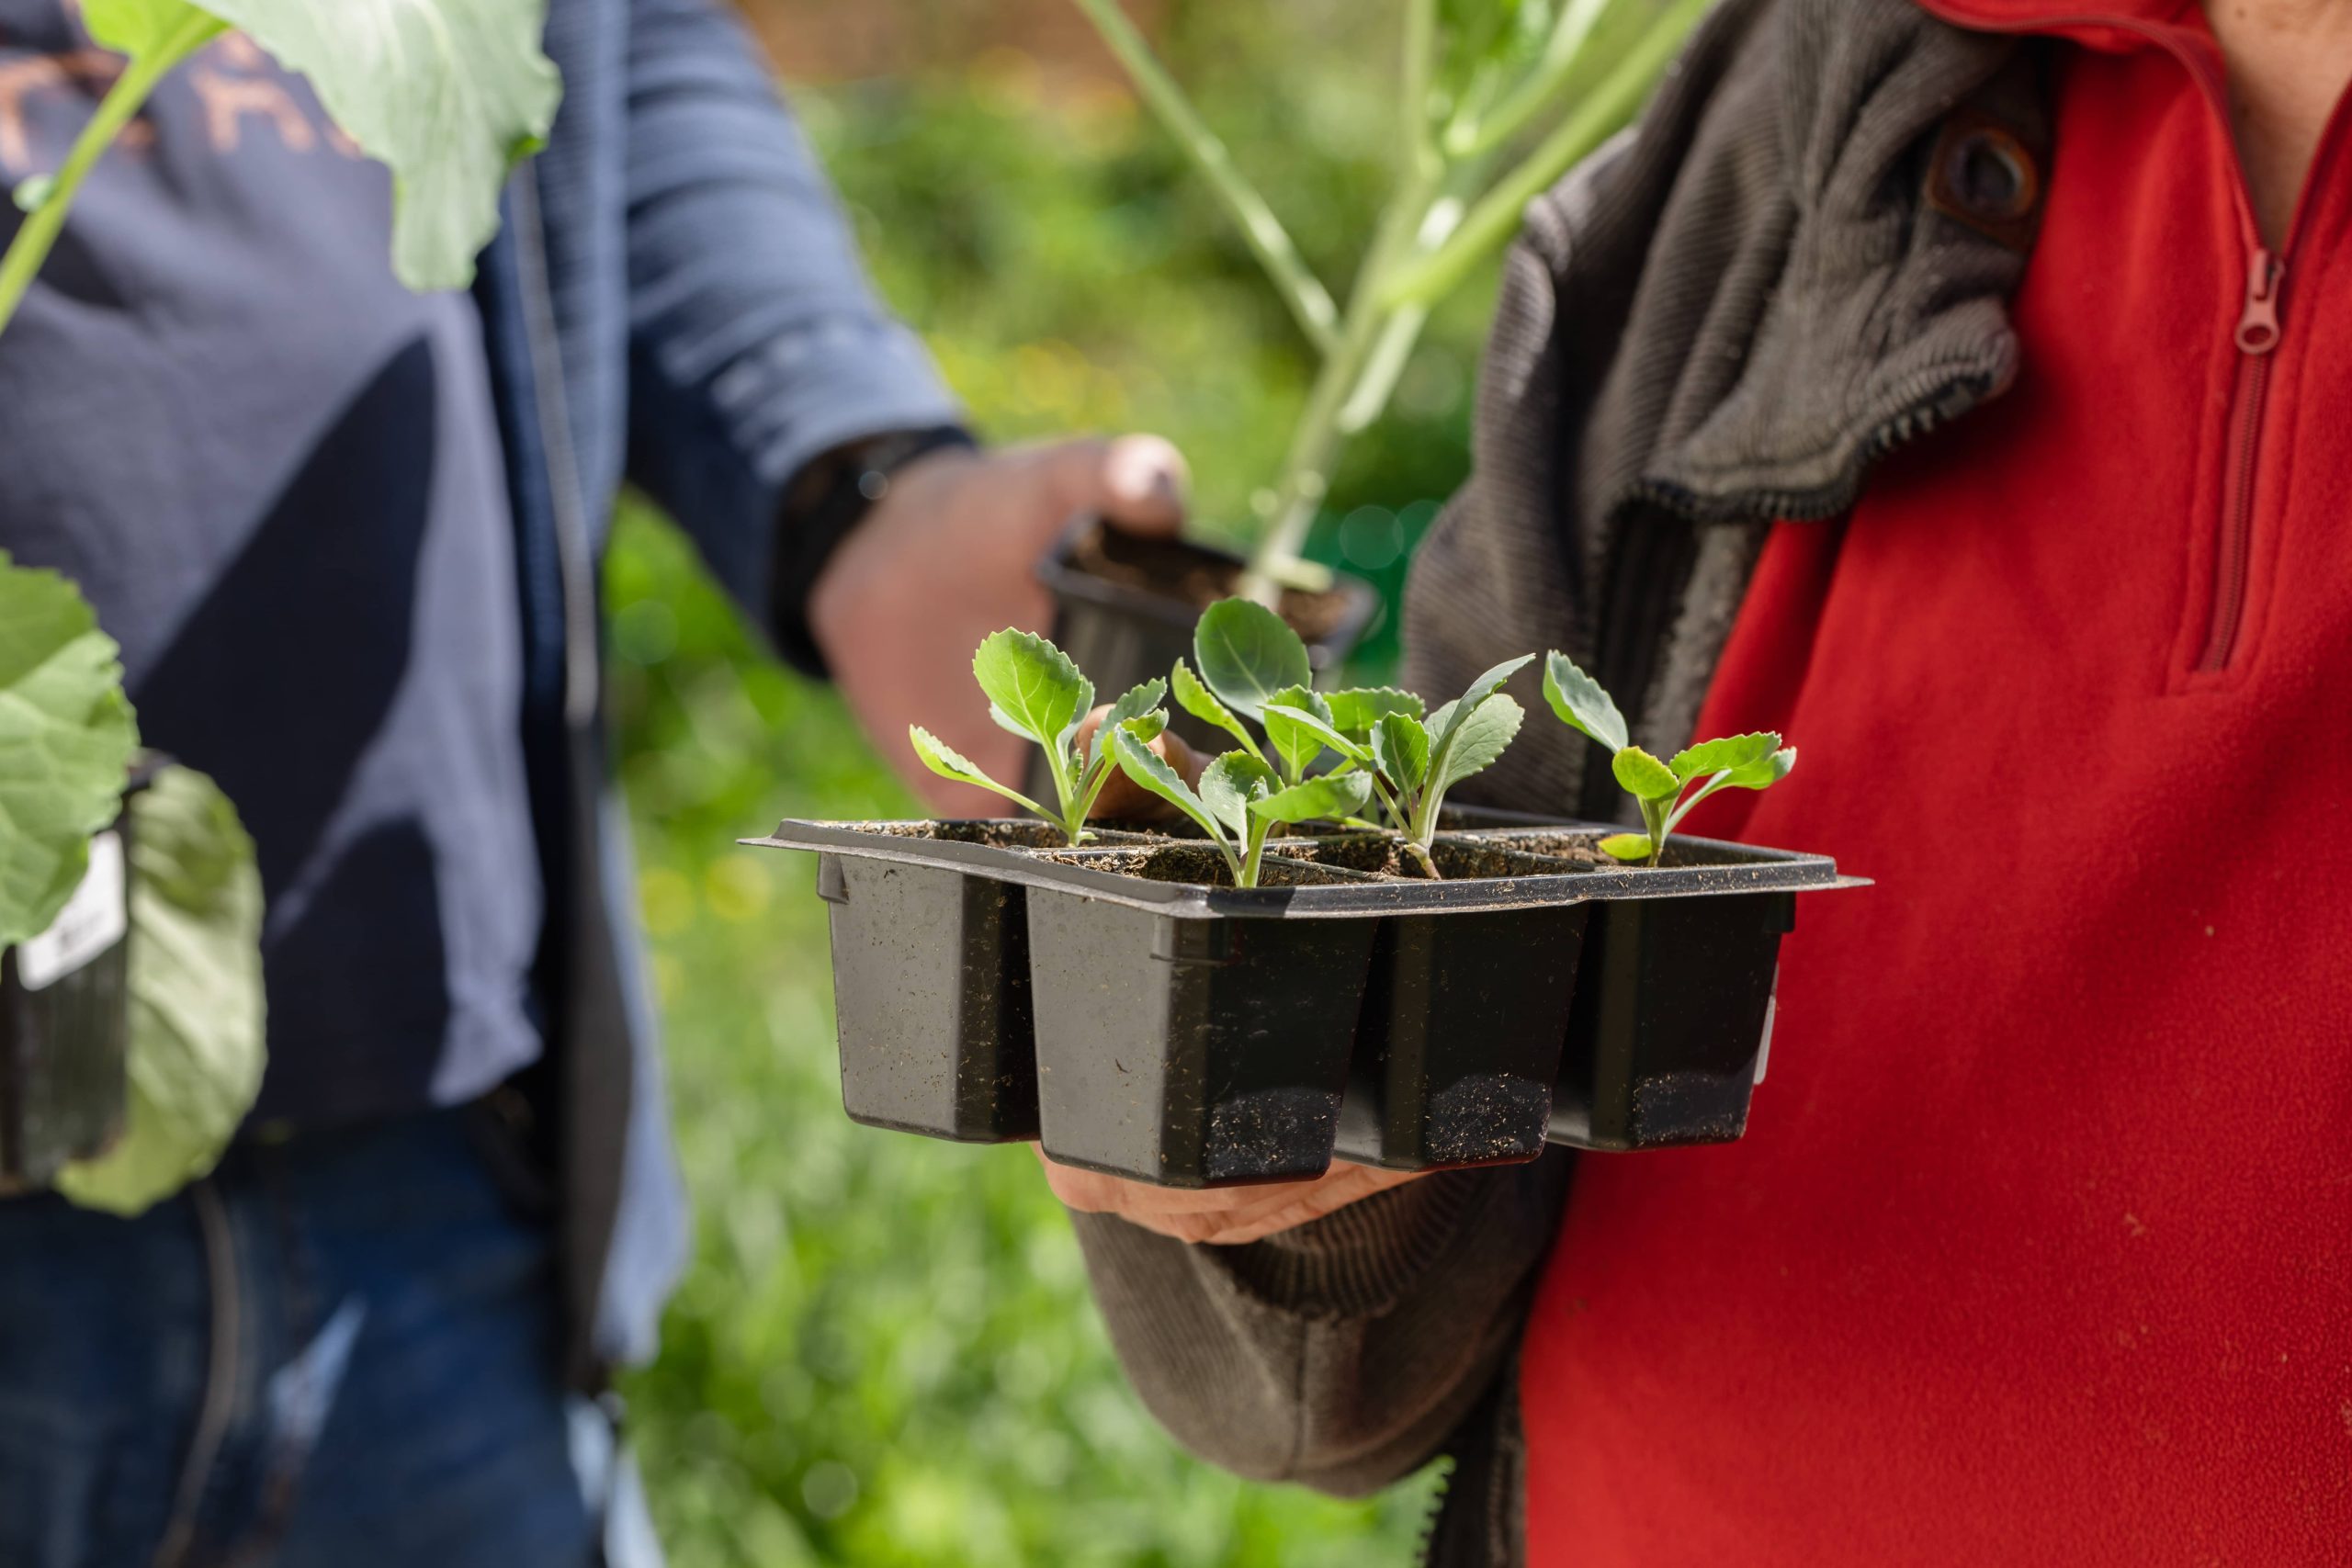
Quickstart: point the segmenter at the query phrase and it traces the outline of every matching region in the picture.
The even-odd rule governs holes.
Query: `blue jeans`
[[[0,1566],[17,1568],[659,1568],[633,1475],[601,1410],[567,1395],[558,1378],[551,1235],[494,1179],[473,1112],[449,1111],[232,1152],[212,1178],[132,1222],[84,1212],[49,1195],[0,1201]]]

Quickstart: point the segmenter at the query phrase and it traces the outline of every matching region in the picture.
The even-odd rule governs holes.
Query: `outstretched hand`
[[[916,768],[905,737],[910,723],[922,724],[994,778],[1021,778],[1027,742],[996,727],[971,695],[972,650],[989,633],[1009,626],[1049,633],[1053,604],[1035,574],[1037,562],[1073,517],[1093,512],[1132,533],[1171,536],[1182,523],[1188,472],[1178,450],[1158,436],[1132,435],[979,452],[947,448],[917,459],[896,472],[888,492],[837,549],[810,592],[810,626],[850,706],[877,748],[943,815],[990,816],[1002,809],[995,796]]]

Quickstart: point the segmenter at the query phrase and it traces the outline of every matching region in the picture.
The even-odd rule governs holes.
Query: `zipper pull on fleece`
[[[2244,307],[2235,333],[2235,345],[2244,354],[2257,355],[2268,354],[2279,341],[2278,288],[2283,276],[2283,265],[2265,248],[2256,245],[2250,254]]]

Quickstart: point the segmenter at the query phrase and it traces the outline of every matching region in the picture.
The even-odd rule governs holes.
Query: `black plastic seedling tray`
[[[1208,845],[1122,834],[1083,850],[1051,847],[1052,830],[1033,823],[786,823],[757,844],[819,852],[832,919],[845,1098],[857,1119],[967,1140],[1039,1139],[1056,1160],[1171,1187],[1224,1185],[1313,1176],[1338,1156],[1408,1170],[1532,1158],[1545,1141],[1612,1150],[1722,1140],[1740,1135],[1769,1012],[1773,964],[1798,891],[1851,885],[1826,858],[1694,840],[1678,840],[1665,867],[1623,868],[1591,849],[1603,826],[1563,823],[1468,828],[1440,838],[1441,882],[1403,874],[1385,841],[1355,835],[1278,841],[1260,888],[1234,889]]]

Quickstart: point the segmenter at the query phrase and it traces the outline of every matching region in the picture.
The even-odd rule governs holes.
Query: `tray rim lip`
[[[1690,837],[1683,841],[1741,857],[1729,866],[1600,868],[1568,873],[1448,882],[1369,882],[1246,889],[1182,883],[1159,883],[1082,866],[1041,862],[1019,849],[877,832],[876,829],[951,821],[1009,821],[1027,818],[918,818],[829,821],[786,818],[768,835],[738,840],[742,846],[793,850],[948,871],[1178,919],[1350,919],[1486,912],[1600,902],[1829,890],[1871,886],[1866,879],[1840,874],[1830,857]],[[1461,829],[1456,837],[1517,834],[1537,827],[1609,832],[1618,826],[1561,818]]]

